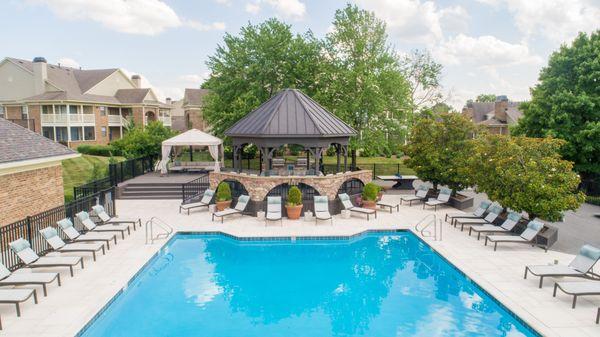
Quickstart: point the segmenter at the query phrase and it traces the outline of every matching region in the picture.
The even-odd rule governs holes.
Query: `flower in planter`
[[[216,199],[218,201],[228,201],[232,200],[232,196],[231,191],[229,184],[225,182],[222,182],[218,185]]]
[[[287,199],[287,205],[290,206],[297,206],[302,205],[302,193],[298,187],[296,186],[291,186],[288,192]]]

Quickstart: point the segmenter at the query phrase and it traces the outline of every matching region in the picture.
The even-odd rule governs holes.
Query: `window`
[[[51,105],[43,105],[42,108],[42,114],[53,114],[53,106]]]
[[[54,140],[61,142],[67,142],[68,140],[68,134],[67,127],[56,127],[56,139]]]
[[[119,115],[119,108],[113,107],[109,107],[108,110],[108,114],[111,115]]]
[[[95,140],[95,128],[91,126],[88,126],[84,127],[84,139],[87,141],[91,140]]]
[[[78,114],[79,112],[79,106],[77,105],[70,105],[69,108],[69,113],[72,114]]]
[[[107,133],[106,127],[101,127],[101,133],[102,137],[106,137]]]
[[[65,105],[55,105],[55,113],[58,114],[67,114],[67,106]]]
[[[80,127],[72,127],[70,128],[71,134],[71,141],[78,141],[83,140],[82,137],[82,128]]]
[[[23,105],[22,107],[21,105],[21,119],[24,120],[28,120],[29,118],[28,110],[28,106],[27,105]]]
[[[102,116],[106,116],[106,107],[102,106],[100,107],[99,108],[101,117]]]
[[[54,128],[52,127],[42,127],[42,132],[43,136],[52,140],[55,140],[54,133]]]
[[[5,110],[4,106],[0,106],[0,118],[5,118]]]
[[[132,116],[132,108],[122,108],[121,111],[123,117]]]
[[[83,114],[93,114],[93,106],[83,106]]]

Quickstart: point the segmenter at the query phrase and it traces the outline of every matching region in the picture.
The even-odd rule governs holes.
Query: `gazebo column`
[[[306,169],[309,170],[310,168],[310,149],[306,149],[306,162],[307,160]]]
[[[193,162],[193,150],[192,146],[189,146],[189,150],[190,154],[189,156],[190,158],[190,162]]]
[[[344,172],[347,172],[348,168],[347,167],[348,151],[348,149],[347,145],[343,145],[345,146],[342,146],[344,153]]]
[[[320,166],[321,154],[322,148],[318,147],[316,148],[315,149],[315,170],[318,172],[320,172]]]
[[[336,173],[340,171],[340,159],[341,144],[335,144],[336,150]]]

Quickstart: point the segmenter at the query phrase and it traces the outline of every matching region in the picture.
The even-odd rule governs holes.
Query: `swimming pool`
[[[80,332],[80,336],[195,336],[228,337],[313,336],[317,337],[348,336],[539,336],[483,291],[411,232],[368,233],[353,239],[329,239],[240,241],[224,235],[178,234],[144,267],[121,293]]]

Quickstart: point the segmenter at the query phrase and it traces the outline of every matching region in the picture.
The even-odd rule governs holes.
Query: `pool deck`
[[[552,298],[553,279],[548,278],[543,289],[538,289],[537,278],[523,279],[524,266],[530,264],[549,264],[556,260],[563,264],[568,264],[574,255],[553,251],[547,251],[522,244],[500,244],[497,252],[465,233],[444,223],[442,241],[425,238],[426,242],[536,330],[546,336],[600,336],[600,325],[595,324],[596,311],[600,304],[600,297],[580,297],[576,309],[571,309],[571,297],[560,293],[556,298]],[[40,287],[38,291],[39,304],[34,305],[32,299],[21,306],[22,316],[17,319],[13,305],[0,305],[0,313],[4,330],[0,331],[0,336],[74,336],[131,278],[166,241],[162,239],[151,245],[145,245],[145,233],[143,228],[138,230],[107,252],[106,256],[99,255],[97,263],[86,257],[85,270],[76,269],[74,278],[69,277],[68,269],[61,270],[62,286],[49,285],[47,297],[43,297]],[[345,236],[352,235],[371,229],[412,229],[415,223],[434,211],[421,209],[421,205],[401,206],[399,212],[391,213],[380,211],[377,218],[369,221],[359,215],[353,215],[349,220],[335,216],[333,227],[327,221],[315,226],[314,222],[294,221],[284,221],[282,226],[274,223],[266,227],[264,222],[251,217],[231,217],[223,223],[212,221],[206,208],[197,210],[189,215],[178,214],[179,200],[117,200],[117,212],[122,217],[141,217],[144,221],[155,215],[171,225],[178,231],[220,231],[240,237],[281,236]],[[435,213],[442,218],[448,212],[456,212],[453,208],[442,207]],[[387,195],[383,198],[399,199],[400,195]]]

